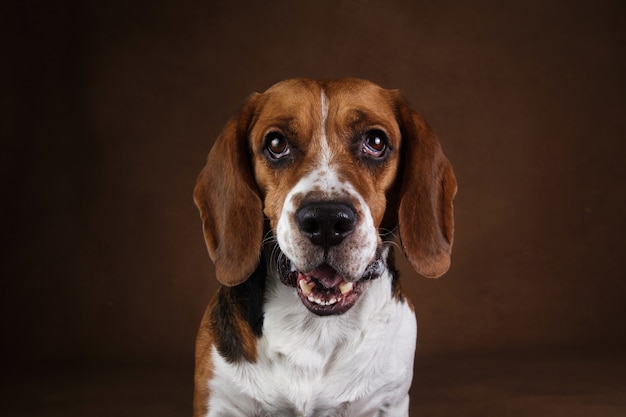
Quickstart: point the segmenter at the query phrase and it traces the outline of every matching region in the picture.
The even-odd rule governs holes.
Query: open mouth
[[[381,275],[384,267],[383,261],[379,258],[368,267],[364,276],[359,281],[348,281],[332,267],[325,263],[306,273],[292,269],[292,263],[283,255],[279,264],[279,274],[283,283],[296,288],[299,297],[304,306],[316,315],[323,316],[343,314],[356,304],[360,296],[366,289],[370,280],[377,278]]]
[[[363,282],[351,282],[347,281],[332,268],[328,264],[324,264],[309,273],[304,273],[298,272],[297,277],[296,286],[298,294],[303,304],[312,312],[320,316],[336,314],[342,314],[352,307],[356,302],[362,290]]]

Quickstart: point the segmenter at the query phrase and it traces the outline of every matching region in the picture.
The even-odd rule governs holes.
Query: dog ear
[[[408,261],[417,272],[425,277],[436,278],[444,274],[450,268],[450,258],[454,233],[453,201],[457,190],[457,184],[452,166],[444,154],[437,138],[430,127],[420,115],[410,109],[402,98],[397,94],[397,109],[402,135],[402,165],[399,173],[401,180],[398,207],[398,224],[401,243]]]
[[[194,199],[201,216],[205,241],[210,256],[215,265],[217,279],[226,286],[234,286],[242,283],[253,273],[259,262],[263,233],[263,216],[261,199],[252,172],[248,139],[248,132],[253,117],[257,95],[253,95],[248,100],[239,114],[229,120],[209,153],[206,164],[198,177],[194,191]]]

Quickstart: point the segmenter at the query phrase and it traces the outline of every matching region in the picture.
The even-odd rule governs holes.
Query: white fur
[[[337,200],[341,201],[348,198],[356,203],[354,208],[359,215],[358,223],[354,231],[340,245],[333,247],[328,250],[326,261],[348,281],[356,281],[362,277],[368,265],[375,259],[378,242],[378,237],[369,208],[362,197],[354,189],[349,183],[341,183],[334,172],[318,169],[300,180],[287,196],[277,226],[277,241],[284,254],[293,262],[296,269],[302,271],[308,271],[324,261],[324,249],[311,243],[309,239],[299,233],[295,219],[295,215],[297,208],[293,202],[295,196],[305,195],[315,189],[318,197],[322,189],[324,200]]]
[[[362,417],[382,416],[397,417],[408,416],[408,392],[412,379],[417,327],[414,313],[408,304],[393,297],[391,273],[387,271],[374,280],[361,282],[363,290],[356,304],[342,315],[318,316],[310,312],[301,302],[295,288],[282,283],[271,267],[267,274],[262,337],[257,341],[257,362],[228,363],[213,347],[213,377],[210,382],[209,417]],[[327,98],[322,91],[319,137],[321,152],[316,156],[315,168],[297,182],[285,199],[276,232],[278,245],[297,270],[308,271],[325,261],[347,280],[356,281],[363,276],[367,267],[375,260],[380,241],[368,205],[351,184],[340,181],[334,166],[333,153],[326,136]],[[356,229],[339,245],[330,248],[324,259],[324,251],[299,232],[295,221],[296,199],[305,199],[314,192],[315,198],[330,201],[350,201],[358,217]],[[381,257],[386,258],[388,250],[384,250]]]
[[[327,169],[329,168],[329,165],[332,158],[332,150],[328,143],[327,132],[328,108],[328,99],[322,90],[320,99],[321,115],[320,127],[321,137],[320,139],[322,152],[321,153],[320,164]]]
[[[318,317],[309,312],[298,299],[295,290],[273,278],[269,280],[266,295],[264,329],[257,350],[259,356],[256,363],[229,364],[214,350],[214,377],[210,384],[211,396],[209,416],[263,416],[349,417],[364,416],[408,416],[408,390],[411,384],[416,336],[416,323],[414,314],[407,303],[398,301],[391,296],[391,276],[387,273],[378,279],[370,282],[368,288],[354,307],[341,316]]]

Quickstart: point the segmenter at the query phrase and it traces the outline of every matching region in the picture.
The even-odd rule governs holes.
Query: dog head
[[[277,269],[283,282],[297,287],[302,302],[313,312],[321,315],[342,313],[354,304],[365,287],[363,283],[381,273],[385,243],[397,226],[403,251],[415,270],[426,277],[438,277],[449,269],[454,230],[453,202],[457,184],[451,165],[444,155],[436,137],[423,119],[409,108],[397,91],[387,90],[365,80],[345,79],[323,82],[296,78],[276,84],[262,94],[253,94],[236,117],[230,120],[218,138],[197,181],[194,197],[201,214],[205,239],[219,281],[228,286],[238,285],[250,276],[260,261],[266,218],[277,245]]]

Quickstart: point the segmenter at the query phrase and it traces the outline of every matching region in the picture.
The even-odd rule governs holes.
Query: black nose
[[[332,203],[323,202],[319,203],[311,203],[304,206],[296,212],[296,222],[298,227],[303,234],[308,237],[313,244],[323,247],[327,249],[340,243],[350,234],[353,232],[356,225],[357,219],[355,211],[347,205],[339,203]]]

